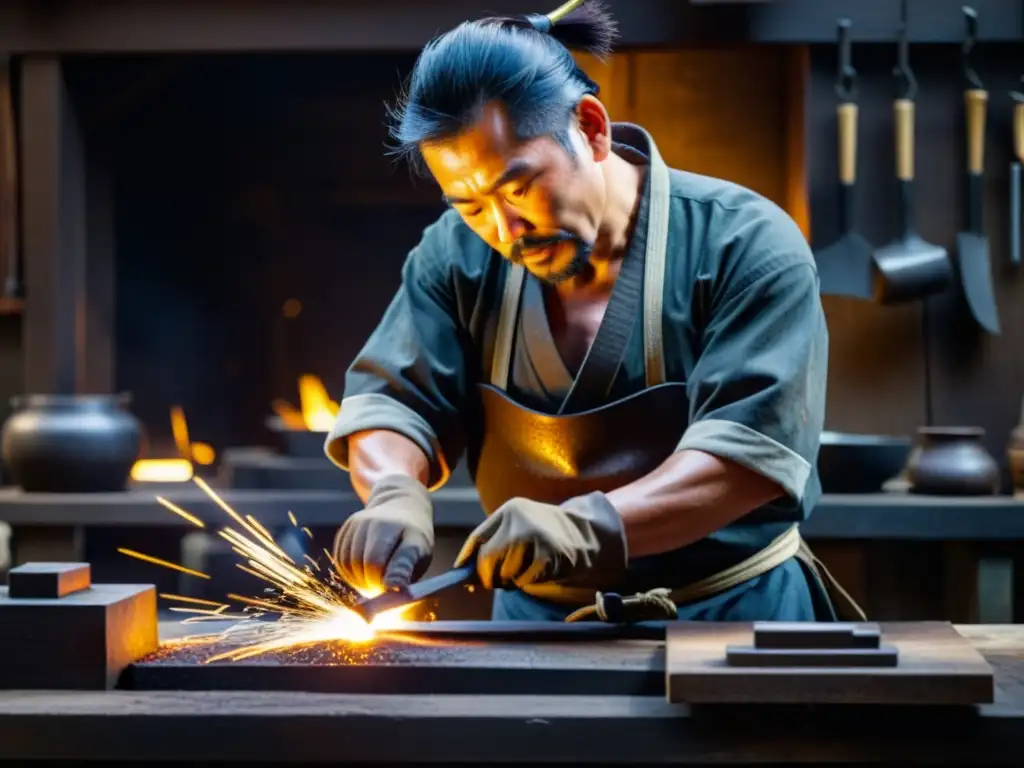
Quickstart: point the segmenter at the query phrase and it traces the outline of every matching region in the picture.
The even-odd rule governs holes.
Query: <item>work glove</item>
[[[623,524],[620,515],[603,493],[597,492],[572,499],[559,506],[518,498],[509,499],[470,534],[456,559],[456,567],[466,563],[476,552],[479,580],[485,588],[512,584],[516,586],[555,581],[576,586],[599,588],[616,584],[626,568],[627,552]]]
[[[373,593],[385,589],[408,586],[410,582],[420,578],[430,565],[434,542],[433,513],[431,497],[423,485],[409,476],[396,474],[382,477],[373,487],[364,509],[347,519],[335,536],[333,553],[341,578],[356,590]]]

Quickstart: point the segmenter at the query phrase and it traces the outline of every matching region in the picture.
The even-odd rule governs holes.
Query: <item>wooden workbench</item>
[[[328,762],[349,761],[464,762],[577,760],[598,763],[684,762],[689,763],[796,763],[896,761],[921,764],[953,761],[968,764],[1019,763],[1019,746],[1024,740],[1024,625],[957,627],[986,656],[997,672],[997,703],[961,709],[896,708],[883,706],[830,708],[729,706],[694,708],[667,704],[662,697],[494,696],[404,696],[229,692],[115,692],[97,693],[8,691],[0,693],[0,760],[32,759]]]

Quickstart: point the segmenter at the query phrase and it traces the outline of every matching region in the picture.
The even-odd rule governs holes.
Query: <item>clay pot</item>
[[[998,495],[1001,480],[999,466],[981,443],[986,431],[979,427],[927,427],[918,429],[919,443],[912,455],[908,467],[908,478],[911,484],[911,491],[918,494],[941,495]]]
[[[120,491],[126,489],[132,466],[140,454],[142,435],[140,423],[126,408],[131,397],[124,395],[29,395],[16,397],[11,400],[14,411],[0,431],[0,446],[9,481],[29,492],[97,492]]]

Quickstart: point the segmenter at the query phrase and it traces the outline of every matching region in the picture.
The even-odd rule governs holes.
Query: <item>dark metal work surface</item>
[[[173,645],[134,665],[126,674],[120,687],[133,690],[281,690],[332,693],[422,694],[585,695],[664,695],[664,642],[599,640],[583,642],[535,641],[524,635],[520,641],[477,639],[433,639],[425,635],[411,639],[380,637],[373,645],[321,644],[235,661],[203,661],[232,647],[223,643]]]
[[[519,14],[537,12],[537,5],[527,0],[450,0],[444,3],[426,3],[419,0],[393,0],[382,13],[380,3],[364,0],[325,2],[317,0],[208,0],[204,2],[109,0],[44,4],[33,0],[0,3],[0,48],[20,53],[337,50],[346,49],[418,49],[435,33],[486,12]],[[698,42],[702,44],[751,41],[775,43],[833,43],[836,17],[852,18],[854,41],[892,41],[900,9],[897,0],[792,0],[758,3],[691,3],[686,0],[611,0],[610,5],[620,24],[624,46],[651,46]],[[911,42],[960,42],[963,34],[961,2],[954,0],[911,0],[908,29]],[[1020,40],[1022,7],[1011,0],[974,0],[980,17],[979,40]]]
[[[1010,497],[936,497],[896,494],[869,494],[861,495],[825,495],[801,530],[808,539],[1003,540],[1024,539],[1024,500]],[[101,526],[122,525],[191,527],[190,523],[164,509],[153,498],[159,494],[213,526],[231,521],[199,488],[189,485],[112,493],[84,494],[27,494],[12,488],[0,489],[0,521],[24,526]],[[338,491],[218,491],[226,502],[244,514],[251,514],[268,527],[290,526],[287,511],[292,511],[302,526],[336,526],[362,507],[355,493]],[[435,493],[436,523],[441,528],[472,528],[483,519],[476,493],[472,488],[445,488]]]
[[[730,705],[701,707],[668,704],[662,696],[424,695],[337,694],[235,691],[115,691],[102,694],[22,691],[0,692],[0,760],[31,759],[220,761],[225,762],[470,762],[571,760],[580,763],[793,764],[901,762],[905,764],[1019,764],[1019,744],[1024,735],[1024,710],[1020,679],[1024,681],[1024,662],[1006,650],[987,654],[999,677],[999,703],[978,708],[820,707]]]

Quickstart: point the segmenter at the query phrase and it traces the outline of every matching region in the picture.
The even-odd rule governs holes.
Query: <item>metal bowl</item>
[[[884,483],[902,472],[906,464],[914,444],[913,439],[908,437],[827,432],[822,432],[818,460],[818,471],[823,493],[880,493]]]

